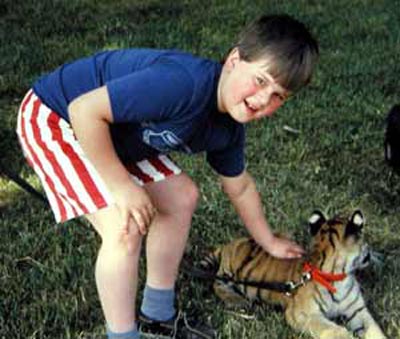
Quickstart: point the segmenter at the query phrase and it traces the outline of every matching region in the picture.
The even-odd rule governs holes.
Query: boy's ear
[[[228,57],[226,59],[225,64],[229,70],[233,69],[238,61],[240,61],[240,57],[239,50],[237,47],[234,47],[230,52],[228,55]]]
[[[319,210],[315,210],[311,215],[308,221],[309,222],[310,232],[312,236],[315,236],[321,227],[326,221],[326,218],[323,213]]]

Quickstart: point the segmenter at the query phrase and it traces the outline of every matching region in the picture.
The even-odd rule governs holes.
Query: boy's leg
[[[128,332],[135,329],[135,303],[138,275],[138,263],[142,238],[137,231],[136,227],[132,226],[128,235],[123,235],[118,226],[119,214],[115,206],[111,206],[100,210],[86,217],[94,227],[101,237],[102,241],[101,247],[98,254],[96,265],[96,283],[102,307],[109,331],[115,333]]]
[[[162,181],[148,184],[145,187],[158,211],[147,236],[146,250],[147,266],[147,278],[146,282],[150,287],[161,289],[169,289],[174,287],[180,262],[183,255],[190,228],[192,216],[196,207],[199,193],[197,188],[193,181],[185,174],[181,174],[172,176]]]
[[[197,204],[198,194],[197,188],[190,178],[184,174],[172,176],[163,181],[146,185],[145,187],[158,211],[158,212],[150,228],[147,238],[146,254],[147,264],[147,273],[146,286],[144,291],[141,312],[146,316],[154,320],[161,321],[166,321],[172,319],[175,315],[176,311],[174,307],[175,292],[174,287],[179,265],[182,257],[189,232],[192,215]]]
[[[142,238],[134,226],[128,236],[124,236],[118,229],[117,221],[119,217],[118,211],[113,205],[86,216],[101,237],[102,244],[98,254],[96,266],[96,283],[100,299],[109,330],[113,332],[127,332],[134,329],[136,316],[135,311],[135,302],[138,274],[138,263]],[[147,285],[153,288],[166,290],[174,288],[179,264],[183,254],[190,227],[191,218],[197,202],[198,192],[196,187],[189,177],[184,174],[172,176],[161,182],[146,184],[145,187],[158,211],[149,231],[146,248],[147,256]]]
[[[199,194],[196,185],[186,174],[179,174],[168,178],[162,181],[144,185],[157,208],[158,213],[150,228],[147,238],[146,250],[147,258],[147,277],[144,298],[141,308],[140,329],[144,336],[148,334],[152,337],[156,337],[160,334],[170,337],[191,337],[212,339],[216,337],[216,332],[210,327],[197,321],[189,323],[184,313],[175,311],[173,307],[174,287],[177,276],[179,265],[183,255],[190,228],[193,213],[196,207]],[[164,316],[169,313],[169,317]]]

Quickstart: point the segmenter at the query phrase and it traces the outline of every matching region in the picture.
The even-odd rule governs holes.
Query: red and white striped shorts
[[[113,203],[113,199],[105,184],[96,170],[85,155],[74,134],[70,124],[49,108],[30,90],[24,98],[18,113],[17,132],[25,157],[30,165],[38,175],[45,191],[57,222],[63,222],[81,215],[90,214]],[[126,166],[133,180],[140,185],[163,180],[169,176],[181,173],[180,168],[167,156],[161,154],[155,157],[143,160]]]

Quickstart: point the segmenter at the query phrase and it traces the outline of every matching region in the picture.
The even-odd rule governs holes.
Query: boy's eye
[[[274,93],[274,96],[278,99],[283,102],[287,100],[288,99],[290,95],[286,93],[285,94],[283,93],[276,93],[278,92]]]
[[[286,96],[285,96],[282,94],[276,93],[275,96],[281,101],[285,101],[286,100]]]
[[[255,80],[257,85],[262,86],[266,85],[266,80],[263,78],[259,76],[256,76]]]

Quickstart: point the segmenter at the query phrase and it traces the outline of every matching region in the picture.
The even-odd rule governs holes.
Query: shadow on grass
[[[8,147],[5,156],[2,153],[2,157],[0,160],[0,177],[4,183],[0,183],[1,190],[0,197],[0,215],[3,217],[8,218],[8,214],[13,211],[14,206],[22,201],[24,202],[24,206],[28,208],[36,208],[44,210],[48,210],[49,206],[45,195],[40,188],[38,189],[33,186],[28,180],[24,178],[24,172],[30,171],[32,174],[32,171],[25,162],[17,141],[10,147]],[[2,130],[0,128],[0,133],[4,134]],[[37,213],[37,211],[33,211],[33,213]]]
[[[3,259],[0,263],[0,270],[2,274],[0,285],[2,304],[0,315],[0,338],[4,333],[8,337],[29,337],[31,333],[36,333],[38,338],[58,338],[60,327],[69,333],[83,329],[89,330],[93,333],[101,322],[101,310],[98,302],[93,274],[93,265],[89,264],[94,260],[98,241],[94,232],[76,222],[70,222],[66,224],[56,226],[50,210],[41,203],[23,192],[10,189],[9,200],[1,207],[0,232],[1,239],[0,250]]]
[[[15,188],[2,190],[0,197],[0,214],[3,219],[9,219],[10,221],[16,217],[17,219],[28,212],[34,215],[41,215],[44,211],[48,211],[49,209],[48,205],[34,197],[17,186]],[[13,186],[16,184],[12,184]]]
[[[388,215],[398,213],[400,208],[400,176],[396,173],[386,164],[383,159],[379,161],[375,161],[375,165],[373,168],[374,161],[371,161],[372,165],[366,165],[362,170],[361,168],[359,178],[356,182],[355,189],[361,194],[366,194],[369,198],[369,200],[375,204],[383,215]]]

